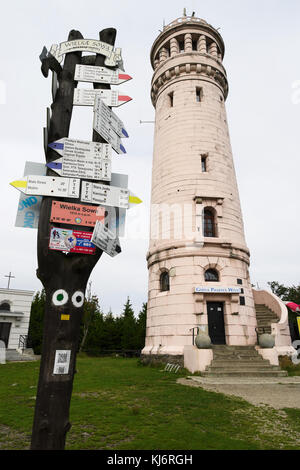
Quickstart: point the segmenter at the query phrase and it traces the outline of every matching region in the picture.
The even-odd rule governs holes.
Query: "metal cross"
[[[10,282],[11,278],[15,278],[15,276],[12,276],[10,271],[9,275],[5,275],[4,277],[8,277],[9,278],[8,281],[8,287],[7,287],[9,290]]]

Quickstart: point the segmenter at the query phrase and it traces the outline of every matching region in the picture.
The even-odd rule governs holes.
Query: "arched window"
[[[219,272],[214,269],[207,269],[205,272],[205,281],[210,282],[218,282],[219,280]]]
[[[160,278],[160,291],[168,291],[170,290],[169,279],[169,273],[166,271],[165,271],[161,273]]]
[[[8,302],[4,302],[0,304],[0,310],[6,311],[10,311],[10,306]]]
[[[204,225],[203,229],[204,237],[216,237],[216,230],[215,217],[214,212],[212,208],[205,208],[204,211],[204,215],[203,219]]]

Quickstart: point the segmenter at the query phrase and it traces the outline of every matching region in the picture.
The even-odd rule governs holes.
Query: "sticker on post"
[[[91,242],[92,232],[88,232],[76,230],[71,230],[54,227],[52,227],[50,232],[49,247],[52,250],[63,251],[72,253],[91,254],[95,254],[96,247]]]
[[[69,373],[70,364],[71,350],[56,350],[55,355],[55,359],[53,373],[55,375],[65,375]]]

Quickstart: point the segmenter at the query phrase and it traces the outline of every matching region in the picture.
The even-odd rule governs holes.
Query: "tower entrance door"
[[[5,322],[0,322],[0,340],[4,341],[6,348],[8,347],[9,338],[11,326],[11,323]]]
[[[208,324],[208,332],[211,339],[212,344],[226,344],[225,334],[224,313],[224,306],[222,302],[207,302]]]

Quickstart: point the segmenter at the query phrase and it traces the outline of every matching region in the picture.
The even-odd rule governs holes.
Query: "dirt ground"
[[[272,381],[265,379],[256,379],[248,380],[227,378],[211,380],[199,377],[192,377],[188,378],[180,378],[177,382],[183,385],[198,387],[211,391],[239,397],[244,399],[254,405],[268,405],[276,409],[289,408],[300,408],[300,377],[279,378]]]

